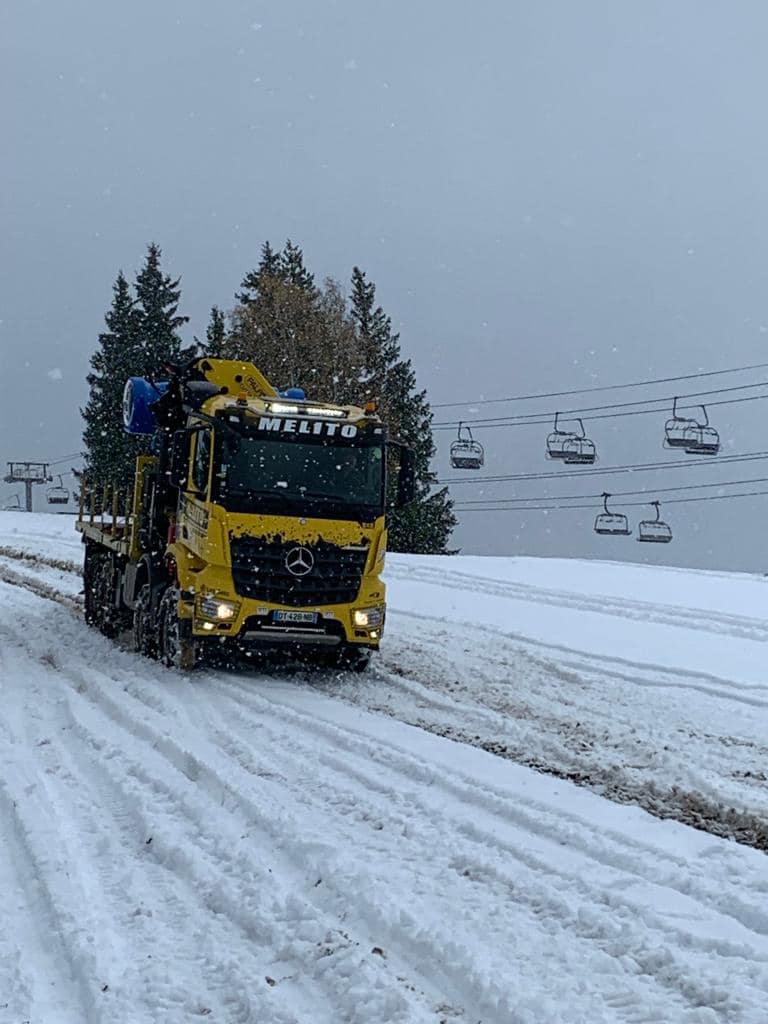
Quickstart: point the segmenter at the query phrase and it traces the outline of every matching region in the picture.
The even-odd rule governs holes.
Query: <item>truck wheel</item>
[[[93,610],[93,621],[103,635],[112,638],[118,633],[118,613],[114,606],[114,571],[111,555],[101,555],[95,563],[94,568],[94,577],[93,598],[95,606]]]
[[[191,622],[179,619],[178,612],[179,591],[173,587],[168,587],[161,600],[159,612],[160,626],[160,659],[165,666],[188,671],[192,670],[196,663],[196,651],[194,639],[191,633]]]
[[[84,620],[87,625],[96,626],[97,621],[95,595],[94,591],[95,583],[95,573],[98,563],[91,544],[87,543],[85,547],[85,552],[83,572],[84,598]]]
[[[149,658],[157,658],[157,639],[151,613],[151,589],[148,583],[140,589],[135,605],[133,617],[133,634],[134,650]]]
[[[367,669],[371,658],[371,651],[368,649],[359,649],[354,649],[348,653],[347,665],[353,672],[361,673]]]
[[[343,671],[364,672],[370,661],[371,653],[369,649],[349,645],[336,650],[329,656],[326,663],[329,667]]]

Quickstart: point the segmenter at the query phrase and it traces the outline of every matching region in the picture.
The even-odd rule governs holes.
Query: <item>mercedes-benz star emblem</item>
[[[285,565],[289,572],[296,576],[301,577],[306,576],[312,569],[314,565],[314,557],[309,549],[305,547],[294,547],[287,552],[285,559]]]

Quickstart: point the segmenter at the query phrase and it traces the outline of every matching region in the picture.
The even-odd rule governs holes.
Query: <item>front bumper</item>
[[[274,611],[296,612],[296,609],[269,609],[261,607],[254,611],[251,602],[246,602],[236,619],[230,622],[213,620],[200,616],[197,605],[192,624],[193,635],[198,638],[220,643],[228,641],[244,648],[307,648],[328,649],[345,645],[352,645],[378,650],[383,631],[385,606],[380,604],[381,612],[375,624],[363,627],[356,625],[355,611],[363,606],[359,603],[339,609],[316,610],[317,619],[314,623],[277,621]]]

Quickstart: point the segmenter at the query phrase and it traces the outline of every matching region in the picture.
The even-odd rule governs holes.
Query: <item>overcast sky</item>
[[[0,210],[0,459],[54,459],[79,449],[87,367],[119,267],[133,276],[151,239],[161,244],[167,270],[182,275],[183,311],[192,317],[186,337],[202,335],[211,304],[227,307],[264,240],[298,242],[315,274],[347,280],[354,263],[368,270],[433,403],[468,401],[465,409],[436,409],[436,420],[554,409],[552,400],[482,407],[473,400],[647,379],[768,361],[766,94],[768,9],[763,2],[584,2],[303,0],[278,3],[133,0],[7,0],[0,8]],[[768,497],[666,507],[677,537],[667,548],[592,536],[590,512],[464,514],[454,542],[465,551],[650,559],[677,564],[767,570],[765,527]],[[672,459],[661,447],[664,414],[590,423],[604,466]],[[552,470],[543,455],[546,427],[483,430],[488,475]],[[611,477],[615,491],[768,477],[768,461],[720,466]],[[709,410],[729,453],[764,450],[767,403],[756,401]],[[456,485],[456,498],[598,493],[606,486],[600,476],[576,480]],[[683,393],[768,379],[754,373],[678,386]],[[672,395],[669,385],[616,394],[615,400]],[[449,434],[438,431],[440,476],[446,478]],[[609,394],[568,399],[570,407],[608,402]]]

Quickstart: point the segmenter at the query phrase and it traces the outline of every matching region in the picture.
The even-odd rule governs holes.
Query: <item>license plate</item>
[[[282,611],[278,610],[273,612],[273,621],[278,622],[313,624],[317,622],[320,614],[316,612],[296,611]]]

